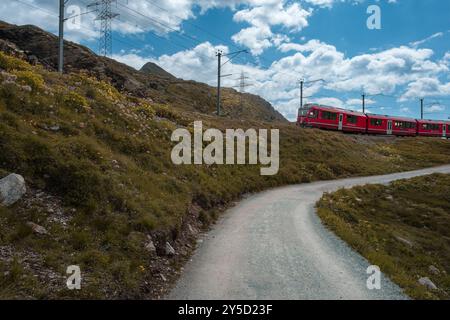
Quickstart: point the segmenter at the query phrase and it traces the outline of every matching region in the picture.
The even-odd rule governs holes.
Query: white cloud
[[[349,99],[346,101],[346,105],[353,106],[357,105],[358,106],[362,104],[362,100],[360,99]],[[366,97],[365,102],[366,105],[371,105],[375,104],[375,101],[371,99],[367,99]]]
[[[247,28],[243,29],[236,34],[232,36],[232,40],[236,43],[247,47],[251,49],[252,54],[257,55],[261,54],[265,50],[273,45],[271,39],[271,38],[274,35],[268,26],[261,26],[259,27],[254,26]]]
[[[432,96],[436,97],[450,95],[450,82],[446,83],[442,83],[436,78],[425,77],[427,78],[420,78],[415,81],[408,84],[406,92],[402,96],[400,100],[402,101]]]
[[[320,7],[326,7],[330,8],[336,1],[337,0],[304,0],[307,2]]]
[[[410,46],[417,48],[419,46],[433,39],[442,37],[445,34],[442,32],[438,32],[424,39],[418,41],[412,42],[411,41]]]
[[[111,58],[128,65],[136,69],[136,70],[140,70],[144,64],[145,64],[151,60],[154,60],[150,57],[143,57],[136,53],[128,53],[122,52],[118,54],[113,54]]]
[[[272,30],[272,26],[281,26],[289,32],[299,31],[308,26],[308,17],[312,14],[312,10],[306,10],[301,7],[299,3],[294,3],[288,4],[284,1],[267,0],[252,8],[247,8],[236,12],[233,19],[237,22],[247,22],[251,26],[243,29],[232,37],[233,41],[250,49],[253,55],[260,55],[266,49],[273,46],[279,46],[282,42],[290,40],[286,37],[279,34],[274,34]]]
[[[445,110],[445,106],[438,104],[434,104],[430,105],[431,106],[425,108],[425,111],[429,113],[431,113],[443,111]]]
[[[331,97],[324,97],[320,98],[315,98],[309,99],[309,102],[317,103],[319,104],[331,106],[339,108],[344,108],[345,106],[344,102],[341,100],[337,98]]]

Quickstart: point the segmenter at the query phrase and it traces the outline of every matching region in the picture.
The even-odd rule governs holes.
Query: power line
[[[193,37],[185,34],[171,27],[166,24],[148,16],[141,13],[127,6],[120,3],[119,4],[119,5],[130,11],[135,13],[140,16],[160,25],[176,33],[176,37],[177,35],[180,39],[191,40],[189,41],[194,41],[198,44],[201,44],[201,42]],[[172,43],[184,49],[189,51],[194,49],[194,48],[186,46],[165,37],[160,36],[155,33],[150,33],[154,36],[158,38]],[[199,52],[195,52],[199,55],[205,58],[210,59],[211,57],[203,54]],[[136,19],[136,15],[130,14],[130,15],[135,17]]]
[[[161,26],[170,30],[180,36],[195,42],[200,45],[202,43],[197,39],[193,37],[183,33],[176,29],[156,19],[142,13],[127,6],[120,3],[119,4],[119,5],[130,11],[135,13]]]
[[[226,40],[219,36],[213,33],[198,25],[188,21],[184,21],[184,23],[191,25],[201,31],[223,42],[227,43],[233,47],[237,50],[241,50],[243,48],[240,48],[233,44],[228,40]],[[154,2],[149,0],[146,0],[148,3],[168,13],[182,21],[185,19],[183,18],[178,16],[172,13],[168,10],[158,5]]]

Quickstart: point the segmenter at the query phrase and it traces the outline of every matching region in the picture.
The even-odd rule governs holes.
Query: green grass
[[[369,185],[346,190],[342,189],[332,194],[326,194],[317,204],[319,215],[325,224],[340,237],[372,263],[379,266],[392,280],[402,287],[409,296],[418,299],[450,299],[450,175],[435,174],[433,175],[394,182],[389,185]],[[429,291],[418,283],[420,277],[428,277],[435,283],[439,290]],[[428,269],[432,265],[440,270],[440,274],[435,274]]]
[[[17,254],[33,253],[39,257],[39,268],[52,271],[64,277],[66,266],[80,264],[85,280],[83,290],[76,292],[67,291],[63,285],[54,287],[41,280],[38,288],[34,274],[18,259],[21,282],[2,275],[14,266],[7,262],[0,262],[0,293],[0,297],[75,298],[140,298],[148,296],[148,288],[158,276],[158,266],[162,263],[175,269],[179,261],[149,255],[143,247],[149,233],[159,242],[183,240],[182,229],[188,219],[200,220],[205,226],[217,217],[217,208],[225,206],[244,194],[282,185],[351,176],[376,174],[421,168],[449,162],[450,144],[439,139],[414,138],[390,140],[300,129],[293,125],[216,118],[167,105],[158,104],[120,93],[108,83],[99,81],[85,74],[70,74],[61,76],[0,53],[0,66],[7,74],[0,75],[0,178],[12,172],[23,174],[29,187],[41,190],[61,200],[61,205],[70,218],[67,228],[48,220],[50,214],[38,206],[26,206],[22,201],[9,208],[0,208],[0,247],[12,246]],[[170,140],[172,130],[178,126],[192,127],[193,120],[203,120],[203,128],[280,128],[280,170],[277,176],[261,177],[258,166],[174,166],[169,157],[174,144]],[[32,221],[46,227],[50,236],[38,236],[30,231],[26,221]],[[198,208],[198,218],[189,213],[192,206]],[[3,81],[23,70],[15,81]],[[26,83],[32,90],[23,88]]]

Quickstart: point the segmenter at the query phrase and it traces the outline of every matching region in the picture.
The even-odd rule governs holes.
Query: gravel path
[[[211,231],[204,236],[192,258],[187,264],[183,274],[167,299],[174,299],[408,299],[399,288],[382,275],[381,290],[368,290],[366,286],[368,262],[322,225],[315,212],[314,206],[324,192],[330,192],[342,187],[349,187],[371,183],[388,183],[395,180],[439,172],[450,173],[450,165],[441,167],[381,176],[357,178],[312,183],[274,189],[251,196],[243,200],[235,207],[227,211]]]

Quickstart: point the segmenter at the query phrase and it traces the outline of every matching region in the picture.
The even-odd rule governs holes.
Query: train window
[[[424,130],[438,130],[440,129],[438,124],[432,124],[426,123],[422,125],[422,126]]]
[[[310,112],[309,110],[308,117],[311,118],[317,118],[318,112],[317,110],[311,110]]]
[[[347,115],[347,122],[352,124],[356,124],[357,122],[357,117],[353,115]]]
[[[336,120],[337,118],[337,114],[335,113],[324,111],[322,111],[322,116],[321,114],[322,119],[329,120]]]
[[[408,129],[412,129],[415,128],[415,123],[409,122],[404,122],[404,128]]]
[[[406,122],[396,121],[395,123],[395,127],[402,129],[411,129],[415,128],[415,123],[410,122]]]
[[[302,116],[307,116],[308,114],[309,109],[301,108],[303,109],[299,109],[299,115]]]
[[[383,122],[383,120],[379,119],[370,119],[370,124],[373,126],[382,126]]]

